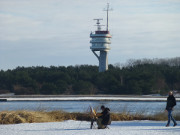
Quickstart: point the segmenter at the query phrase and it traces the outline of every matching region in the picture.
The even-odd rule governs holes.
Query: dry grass
[[[61,111],[53,111],[49,112],[41,111],[34,111],[20,110],[18,111],[4,111],[0,112],[0,124],[10,124],[27,123],[31,123],[50,122],[54,122],[66,120],[81,120],[90,121],[91,119],[91,117],[89,113],[69,113]],[[167,120],[167,113],[163,112],[164,113],[159,113],[155,115],[149,116],[145,116],[139,113],[140,114],[134,114],[134,115],[124,112],[122,113],[111,113],[111,117],[112,121],[118,121],[137,120]],[[177,115],[174,115],[176,120],[180,120],[180,114],[175,114]]]
[[[150,117],[152,117],[156,120],[160,121],[164,120],[168,120],[168,116],[167,118],[168,113],[166,112],[161,112],[156,114],[152,116]],[[180,120],[180,113],[173,113],[173,118],[174,116],[175,120]]]
[[[69,113],[61,111],[43,112],[45,111],[28,111],[24,110],[22,111],[4,111],[0,112],[0,124],[10,124],[27,123],[32,123],[49,122],[53,122],[67,120],[89,120],[91,119],[89,114],[81,113]]]
[[[123,113],[112,113],[111,115],[111,119],[114,121],[123,121],[138,120],[156,120],[151,116],[146,116],[140,113],[139,114],[135,114]]]
[[[27,111],[2,111],[4,112],[0,112],[0,124],[10,124],[25,123],[41,122],[50,122],[54,120],[52,119],[51,118],[47,113],[43,112]]]

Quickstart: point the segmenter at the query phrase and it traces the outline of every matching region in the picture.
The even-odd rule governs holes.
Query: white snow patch
[[[22,124],[2,125],[0,125],[0,134],[5,135],[179,135],[180,133],[180,126],[172,127],[165,127],[166,121],[119,121],[117,122],[113,121],[111,125],[110,124],[109,129],[90,129],[90,122],[82,121],[77,121],[69,120],[67,121],[62,122],[42,123],[34,123],[28,124],[30,123]]]
[[[168,99],[166,98],[147,98],[131,97],[56,97],[58,98],[52,97],[54,98],[6,98],[8,102],[9,101],[37,101],[35,100],[42,101],[54,101],[52,100],[57,101],[64,101],[68,100],[73,101],[88,100],[109,100],[116,101],[120,100],[129,101],[165,101]],[[180,98],[176,98],[177,101],[180,101]]]

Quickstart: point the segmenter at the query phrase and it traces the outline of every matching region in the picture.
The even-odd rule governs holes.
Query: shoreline
[[[82,112],[65,112],[60,110],[52,111],[45,111],[41,110],[39,111],[21,110],[16,110],[14,111],[0,111],[0,125],[7,124],[11,124],[30,123],[34,123],[53,122],[71,120],[91,121],[93,117],[91,111],[80,113]],[[147,120],[162,121],[167,120],[167,113],[163,112],[158,113],[149,115],[145,115],[141,113],[131,114],[130,114],[127,112],[121,112],[117,113],[111,113],[111,120],[114,121],[121,121],[140,120]],[[178,121],[179,119],[180,121],[180,115],[178,114],[173,117]]]
[[[166,96],[157,96],[145,95],[141,96],[137,95],[15,95],[11,96],[0,96],[0,102],[13,101],[129,101],[146,102],[164,102],[168,99],[167,98]],[[178,102],[180,101],[180,97],[176,97],[176,101]]]

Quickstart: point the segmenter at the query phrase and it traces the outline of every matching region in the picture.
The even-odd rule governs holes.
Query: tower
[[[91,38],[92,38],[90,42],[92,45],[91,44],[90,48],[94,54],[98,59],[99,63],[99,72],[103,72],[107,70],[108,70],[108,52],[110,49],[111,40],[110,42],[111,37],[110,33],[108,29],[108,11],[110,10],[109,8],[109,4],[108,2],[107,7],[104,11],[107,11],[107,21],[106,30],[101,30],[101,26],[102,26],[104,25],[100,25],[100,20],[104,20],[102,19],[93,19],[97,21],[95,26],[97,26],[97,30],[95,32],[91,32],[90,37]],[[95,52],[98,51],[100,52],[99,55]]]

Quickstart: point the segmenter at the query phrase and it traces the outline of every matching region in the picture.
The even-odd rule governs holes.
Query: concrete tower
[[[98,58],[99,62],[99,72],[103,72],[107,70],[108,70],[108,52],[110,49],[110,43],[111,43],[110,39],[111,37],[110,33],[108,29],[108,18],[109,4],[107,4],[107,8],[104,10],[107,11],[107,25],[106,30],[101,30],[101,26],[102,26],[104,25],[100,25],[100,20],[103,20],[101,19],[93,19],[97,21],[96,23],[97,29],[95,32],[91,32],[90,37],[91,38],[92,38],[90,42],[92,45],[91,44],[90,48],[96,57]],[[95,52],[98,51],[100,52],[99,55]]]

